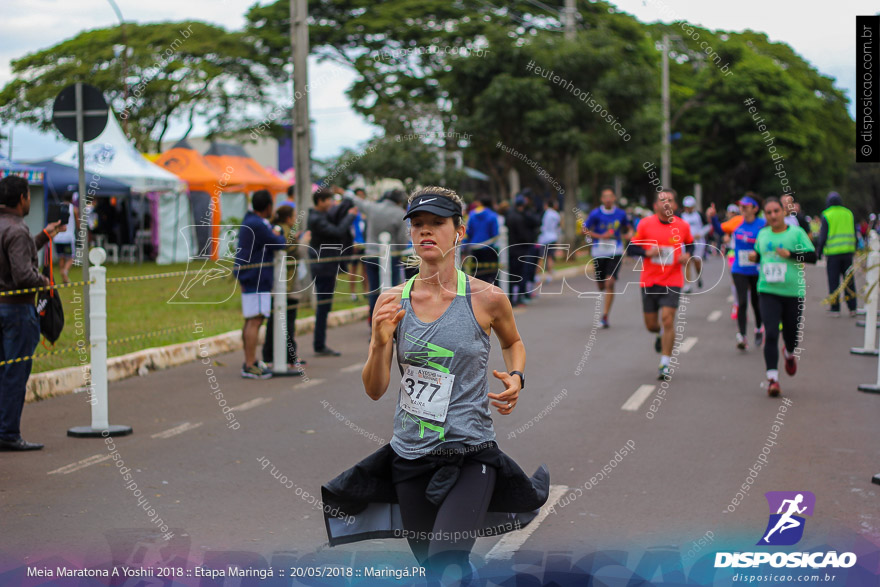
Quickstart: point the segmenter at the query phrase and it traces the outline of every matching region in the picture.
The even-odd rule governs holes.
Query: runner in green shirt
[[[751,261],[760,263],[758,286],[760,308],[766,331],[764,353],[768,382],[768,394],[774,397],[779,395],[781,390],[778,381],[778,341],[781,322],[784,345],[785,370],[791,377],[797,372],[796,349],[803,325],[801,316],[803,311],[806,285],[804,275],[803,263],[816,263],[815,250],[806,232],[798,226],[786,225],[784,211],[778,199],[770,196],[764,203],[764,212],[767,226],[759,231],[755,244],[755,250],[750,255]]]

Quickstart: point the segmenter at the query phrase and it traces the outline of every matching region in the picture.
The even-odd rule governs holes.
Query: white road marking
[[[193,424],[189,422],[186,422],[178,426],[152,435],[151,438],[155,439],[159,438],[166,439],[199,427],[204,423],[200,422]]]
[[[686,353],[690,351],[694,347],[698,341],[698,337],[687,337],[681,345],[680,350],[681,353]]]
[[[366,363],[359,363],[351,365],[350,365],[339,370],[341,372],[350,372],[362,370],[365,364]]]
[[[230,408],[234,411],[245,411],[264,404],[271,402],[272,398],[263,397],[259,397]]]
[[[733,303],[734,301],[734,299],[732,295],[730,296],[728,296],[726,301],[729,303]]]
[[[537,528],[542,521],[549,515],[549,508],[557,503],[569,488],[563,485],[551,485],[549,491],[547,503],[542,507],[539,513],[526,527],[514,532],[506,534],[500,539],[486,555],[487,560],[494,559],[498,560],[509,559],[525,542]]]
[[[294,385],[294,389],[299,390],[318,385],[325,382],[325,379],[309,379],[311,380],[301,383],[303,384]]]
[[[74,463],[69,464],[49,472],[46,474],[68,474],[86,467],[111,459],[110,454],[97,454]]]
[[[627,411],[638,411],[643,402],[652,394],[656,387],[656,385],[642,384],[623,405],[620,409]]]
[[[722,311],[720,310],[715,310],[710,313],[708,317],[708,321],[711,322],[715,322],[719,320],[720,319],[722,315]]]

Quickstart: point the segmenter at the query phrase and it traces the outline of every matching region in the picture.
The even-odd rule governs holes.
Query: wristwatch
[[[525,385],[525,380],[524,375],[522,372],[518,371],[511,371],[510,374],[513,375],[517,375],[520,377],[521,381],[521,389],[524,389]]]

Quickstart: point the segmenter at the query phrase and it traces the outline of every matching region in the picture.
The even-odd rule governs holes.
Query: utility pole
[[[662,54],[662,106],[663,114],[662,137],[661,168],[661,183],[664,188],[671,188],[671,149],[670,136],[671,132],[670,123],[670,99],[669,76],[669,67],[668,54],[670,39],[668,34],[664,34],[662,38],[663,51]]]
[[[290,0],[291,39],[293,70],[293,109],[292,116],[295,177],[295,188],[298,216],[311,206],[311,188],[312,182],[310,170],[310,125],[307,88],[308,82],[307,60],[309,52],[307,0]],[[296,99],[297,94],[300,98]]]
[[[564,160],[564,175],[565,193],[564,197],[565,207],[565,216],[577,206],[577,188],[579,184],[578,161],[577,153],[573,150],[566,153]],[[565,39],[569,42],[576,40],[575,17],[576,13],[575,0],[565,0],[564,14],[565,18]],[[565,222],[563,226],[563,237],[565,242],[574,244],[577,237],[575,233],[576,223],[573,215],[570,222]]]

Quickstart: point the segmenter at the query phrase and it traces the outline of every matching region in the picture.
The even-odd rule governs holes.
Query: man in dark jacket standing
[[[58,221],[51,224],[32,239],[23,218],[30,212],[30,198],[27,180],[13,175],[0,179],[0,292],[39,287],[49,284],[49,280],[38,272],[37,251],[59,232],[67,229]],[[35,292],[0,296],[0,363],[32,355],[39,341],[40,331],[39,321],[34,303]],[[25,441],[20,435],[20,423],[26,392],[26,386],[32,367],[32,359],[0,366],[0,450],[11,451],[40,450],[44,445]]]
[[[515,197],[514,207],[509,210],[506,220],[506,225],[508,229],[508,255],[511,278],[510,295],[512,307],[519,305],[525,297],[526,285],[529,274],[528,259],[533,253],[533,245],[540,222],[534,215],[529,213],[527,209],[528,201],[527,196],[521,193]]]
[[[242,312],[245,320],[242,333],[245,360],[241,373],[242,378],[263,379],[270,378],[272,374],[263,364],[257,361],[256,354],[260,327],[265,317],[270,317],[272,303],[271,294],[273,283],[273,263],[274,252],[286,244],[284,236],[274,233],[268,220],[271,216],[273,203],[271,194],[264,189],[254,193],[252,197],[252,209],[247,212],[242,222],[236,256],[236,273],[242,289]],[[267,263],[271,265],[239,269],[241,266]]]
[[[328,315],[330,311],[340,264],[338,260],[322,262],[321,259],[338,257],[342,255],[343,245],[358,212],[356,207],[349,208],[346,215],[337,224],[332,221],[328,213],[334,204],[333,193],[326,189],[320,189],[313,194],[314,208],[310,209],[307,224],[311,236],[309,254],[313,262],[311,267],[317,302],[313,343],[314,352],[318,356],[339,356],[340,353],[326,346],[326,331]]]

